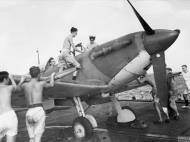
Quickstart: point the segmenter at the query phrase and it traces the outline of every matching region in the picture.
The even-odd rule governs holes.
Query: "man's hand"
[[[16,90],[16,86],[17,87],[15,82],[13,78],[13,75],[9,74],[9,78],[12,84],[13,90]]]
[[[22,76],[20,82],[23,83],[26,79],[27,77],[26,76]]]
[[[54,71],[51,75],[51,78],[55,79],[55,77],[56,73]]]
[[[9,78],[12,79],[13,79],[13,75],[11,74],[9,74]]]

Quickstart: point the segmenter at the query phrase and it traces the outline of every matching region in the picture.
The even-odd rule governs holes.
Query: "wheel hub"
[[[74,128],[74,132],[78,138],[82,138],[85,137],[85,128],[80,124],[76,124]]]

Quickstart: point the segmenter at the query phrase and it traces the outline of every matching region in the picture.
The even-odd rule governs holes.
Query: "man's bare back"
[[[13,91],[16,90],[16,84],[13,79],[12,75],[9,75],[9,77],[12,83],[12,85],[6,85],[1,83],[0,86],[0,114],[1,114],[8,111],[12,110],[11,101],[11,96]]]
[[[44,82],[40,82],[35,80],[32,80],[28,83],[23,84],[23,87],[25,95],[27,102],[28,106],[29,105],[35,104],[42,103],[42,93],[44,85]]]
[[[0,86],[0,114],[1,114],[10,110],[12,110],[11,103],[11,95],[13,90],[13,86],[1,85]]]
[[[38,81],[38,79],[34,78],[32,78],[30,82],[26,83],[23,84],[22,87],[24,91],[28,106],[29,105],[38,104],[42,103],[43,99],[43,90],[44,88],[53,87],[54,83],[54,80],[52,79],[50,83],[48,83],[45,81]],[[53,79],[55,74],[52,74],[52,77]]]

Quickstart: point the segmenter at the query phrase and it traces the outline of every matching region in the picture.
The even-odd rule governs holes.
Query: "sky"
[[[83,45],[87,45],[89,35],[96,35],[96,43],[100,44],[127,34],[143,30],[143,29],[126,0],[0,0],[0,20],[1,18],[0,27],[0,70],[6,70],[13,74],[26,74],[30,66],[37,65],[37,55],[36,50],[39,50],[41,64],[45,64],[50,57],[54,57],[56,59],[62,47],[64,38],[68,35],[71,27],[73,26],[79,28],[78,35],[74,40],[76,44],[82,41]],[[190,29],[190,0],[130,0],[143,17],[153,29],[180,29],[181,32],[177,40],[166,52],[166,64],[174,69],[174,71],[180,71],[182,63],[190,66],[190,49],[189,45]]]

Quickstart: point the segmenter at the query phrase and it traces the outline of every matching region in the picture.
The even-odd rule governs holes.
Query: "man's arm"
[[[78,48],[77,50],[77,46],[76,48],[73,42],[73,39],[71,38],[69,38],[69,41],[73,49],[78,52],[82,53]]]
[[[17,86],[14,80],[12,75],[10,73],[9,78],[12,84],[12,88],[14,92],[15,91],[17,87]]]
[[[55,86],[54,85],[54,81],[55,73],[52,73],[51,76],[50,83],[47,83],[45,80],[44,85],[44,87],[47,88]]]
[[[23,90],[22,89],[22,86],[27,77],[26,76],[22,76],[20,81],[18,85],[17,86],[16,90],[19,91]]]

